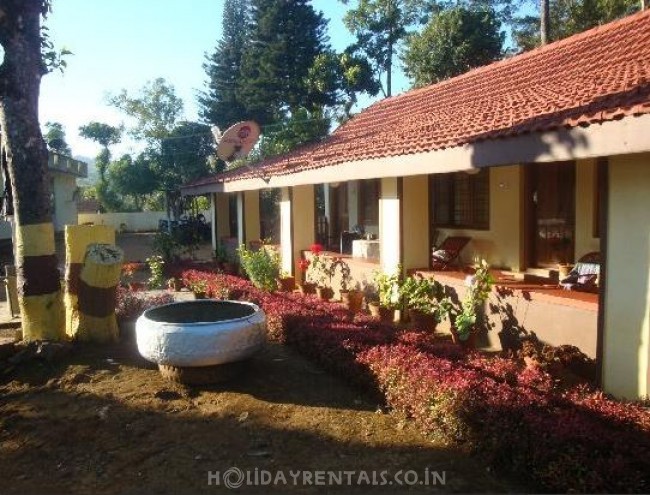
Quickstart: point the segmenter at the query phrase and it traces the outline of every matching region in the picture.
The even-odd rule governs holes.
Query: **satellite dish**
[[[260,127],[255,121],[244,121],[231,126],[222,136],[218,128],[212,128],[213,134],[218,143],[217,152],[217,156],[226,162],[247,156],[259,139],[260,133]]]

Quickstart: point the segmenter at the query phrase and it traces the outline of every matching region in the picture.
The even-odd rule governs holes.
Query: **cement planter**
[[[264,312],[257,306],[249,302],[204,300],[173,303],[148,310],[136,321],[136,341],[139,353],[146,359],[158,364],[166,377],[187,383],[206,383],[217,380],[219,374],[210,368],[246,360],[263,347],[266,337],[266,318]],[[193,368],[188,371],[183,368]]]

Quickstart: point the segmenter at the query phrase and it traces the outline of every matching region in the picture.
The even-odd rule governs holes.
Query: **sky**
[[[62,123],[66,131],[67,140],[75,156],[95,157],[100,146],[78,136],[78,127],[91,121],[105,122],[114,125],[128,122],[120,112],[106,103],[106,95],[118,93],[122,89],[135,93],[148,81],[162,77],[174,86],[185,105],[185,120],[198,120],[196,94],[205,87],[206,76],[202,67],[205,52],[212,52],[221,36],[223,0],[54,0],[52,13],[46,21],[50,36],[56,47],[68,49],[74,53],[66,58],[67,67],[63,73],[57,72],[45,76],[42,82],[39,114],[41,123],[52,121]],[[323,12],[329,23],[329,33],[331,46],[340,51],[354,40],[343,25],[342,20],[346,7],[336,0],[312,0],[314,8]],[[394,75],[393,94],[397,94],[409,88],[408,81],[401,72]],[[135,150],[133,143],[124,143],[113,148],[114,156]],[[367,106],[371,100],[363,98],[362,105]]]

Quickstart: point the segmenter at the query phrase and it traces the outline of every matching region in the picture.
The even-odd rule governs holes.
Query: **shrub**
[[[277,288],[277,283],[276,281],[279,276],[280,266],[280,262],[278,254],[274,251],[270,252],[262,247],[261,249],[255,251],[249,250],[242,244],[238,249],[238,253],[241,265],[244,271],[254,285],[258,288],[266,290],[270,292]]]
[[[220,293],[227,298],[250,300],[262,306],[267,315],[269,336],[274,340],[288,344],[329,370],[381,397],[393,409],[413,419],[423,433],[453,441],[482,454],[494,465],[535,483],[537,488],[557,492],[649,492],[648,475],[650,471],[650,412],[640,404],[625,403],[608,398],[601,392],[583,387],[561,391],[549,374],[540,369],[523,368],[516,361],[469,352],[454,344],[438,341],[430,334],[394,331],[393,327],[362,316],[351,317],[340,305],[319,300],[314,297],[288,293],[272,294],[258,289],[243,279],[204,270],[185,269],[181,274],[185,282],[198,279],[205,280],[212,294]]]
[[[162,305],[171,303],[175,300],[172,295],[168,293],[153,294],[147,295],[140,293],[134,292],[125,288],[117,286],[117,293],[116,315],[121,320],[133,320],[138,318],[145,310]]]

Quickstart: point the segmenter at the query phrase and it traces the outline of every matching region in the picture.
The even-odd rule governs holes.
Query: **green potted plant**
[[[407,307],[410,320],[417,329],[435,331],[437,324],[445,318],[447,306],[446,302],[441,304],[443,298],[442,287],[436,281],[431,278],[426,278],[420,275],[414,275],[407,278],[404,283],[402,289],[402,293]]]
[[[494,281],[489,271],[489,266],[485,260],[482,260],[474,275],[467,278],[466,283],[468,289],[466,294],[461,303],[459,310],[451,311],[450,315],[452,340],[456,343],[472,348],[475,347],[475,340],[479,325],[479,314],[489,296]]]
[[[396,312],[401,308],[402,298],[401,268],[399,266],[394,274],[390,274],[376,271],[374,274],[374,280],[378,293],[378,300],[369,303],[369,310],[373,316],[379,316],[380,320],[386,322],[395,322],[397,318]]]
[[[242,268],[253,284],[258,288],[271,292],[277,289],[277,281],[280,271],[280,261],[277,252],[264,249],[252,250],[247,249],[243,243],[237,250],[239,256]]]
[[[205,299],[207,292],[207,282],[204,280],[197,280],[190,283],[189,288],[193,293],[196,299]]]
[[[334,260],[331,269],[333,275],[336,271],[337,267],[340,268],[341,276],[340,287],[340,291],[339,291],[342,303],[344,307],[354,313],[360,312],[363,300],[363,293],[355,288],[351,287],[352,279],[350,267],[343,259],[338,258]]]
[[[322,246],[319,244],[313,244],[310,249],[312,255],[311,260],[311,265],[312,275],[316,282],[316,295],[322,300],[330,300],[333,296],[333,289],[329,286],[332,276],[332,260],[322,255]]]

